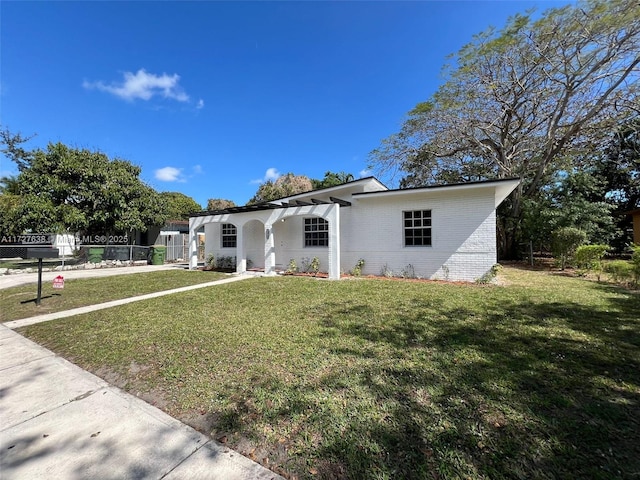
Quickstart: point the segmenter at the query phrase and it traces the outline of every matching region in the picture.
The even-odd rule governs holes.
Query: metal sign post
[[[26,255],[24,258],[38,258],[38,285],[37,292],[36,305],[40,305],[41,301],[42,283],[42,272],[43,258],[59,258],[59,250],[56,248],[26,248]]]

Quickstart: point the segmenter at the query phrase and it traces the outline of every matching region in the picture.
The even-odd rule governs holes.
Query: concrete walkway
[[[233,480],[282,478],[269,470],[185,425],[145,402],[113,386],[11,330],[24,323],[8,322],[0,327],[0,476],[3,480],[24,479],[203,479]],[[239,280],[251,276],[238,276],[220,281],[151,294],[157,296]],[[151,297],[144,295],[121,301],[127,303]],[[88,309],[109,308],[115,302],[108,302]],[[54,318],[82,313],[75,309],[61,314]],[[38,321],[53,320],[47,315],[42,315]],[[36,323],[36,317],[19,322]]]

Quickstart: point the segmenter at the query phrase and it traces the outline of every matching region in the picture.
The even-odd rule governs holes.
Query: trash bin
[[[91,247],[93,248],[89,248],[88,255],[88,262],[93,263],[101,263],[103,259],[104,249],[103,247]]]
[[[161,245],[155,245],[151,247],[151,265],[163,265],[165,260],[166,254],[166,247]]]

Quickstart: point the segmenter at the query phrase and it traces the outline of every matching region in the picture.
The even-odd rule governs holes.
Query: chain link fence
[[[150,251],[151,247],[146,246],[128,245],[99,245],[82,245],[76,249],[73,256],[79,260],[79,263],[100,263],[103,261],[118,261],[123,263],[127,262],[132,263],[134,262],[149,261],[150,257]]]
[[[189,251],[190,239],[189,234],[177,232],[159,235],[153,246],[130,245],[128,235],[116,236],[96,235],[79,237],[69,234],[28,234],[12,237],[3,237],[0,246],[0,267],[8,263],[20,266],[30,263],[27,257],[27,249],[35,247],[42,248],[57,248],[59,253],[59,258],[47,260],[47,264],[59,262],[63,265],[78,265],[88,263],[98,264],[106,261],[110,267],[114,264],[138,264],[145,261],[151,263],[158,260],[159,247],[163,247],[161,262],[186,262],[189,258]],[[204,240],[198,236],[198,257],[200,261],[204,260]]]
[[[46,263],[51,264],[59,264],[71,266],[89,263],[98,264],[104,262],[121,265],[130,265],[144,263],[148,263],[151,258],[151,251],[152,247],[147,246],[129,245],[81,245],[65,254],[61,254],[59,258],[46,259]],[[36,261],[32,259],[26,259],[27,248],[32,248],[31,246],[9,245],[0,245],[0,267],[4,263],[9,263],[13,266],[19,268],[28,268]],[[37,246],[40,248],[52,247],[50,246]]]

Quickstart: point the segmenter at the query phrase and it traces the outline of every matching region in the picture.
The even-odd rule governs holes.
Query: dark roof
[[[445,184],[426,185],[426,186],[403,188],[392,189],[381,191],[354,193],[354,196],[391,193],[396,192],[401,192],[444,188],[464,186],[475,185],[479,185],[493,183],[510,182],[520,180],[518,177],[511,177],[509,178],[499,179],[483,180],[464,182]]]
[[[329,202],[312,198],[309,201],[293,200],[286,202],[283,200],[301,195],[306,195],[352,184],[372,179],[384,186],[376,177],[369,176],[339,185],[309,191],[257,204],[231,207],[225,209],[204,211],[198,212],[191,215],[193,217],[228,214],[233,213],[241,213],[274,209],[287,208],[293,206],[299,206],[338,203],[342,206],[351,206],[350,202],[333,197],[331,197]],[[412,191],[446,188],[450,187],[476,185],[504,182],[519,180],[516,176],[511,178],[486,180],[448,184],[431,185],[418,187],[391,189],[367,192],[360,192],[351,194],[354,196],[360,196]],[[282,202],[282,204],[272,203],[274,202]]]
[[[338,204],[342,206],[351,206],[350,202],[334,197],[330,197],[330,201],[319,200],[312,198],[310,202],[297,200],[293,200],[288,202],[282,202],[282,204],[278,204],[267,202],[251,205],[231,207],[225,209],[206,211],[192,214],[193,217],[215,215],[221,215],[233,213],[242,213],[258,211],[278,209],[302,206],[319,205]]]

